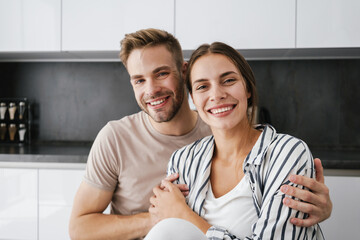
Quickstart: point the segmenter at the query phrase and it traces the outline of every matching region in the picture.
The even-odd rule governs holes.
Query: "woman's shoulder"
[[[287,150],[296,149],[309,150],[309,149],[306,143],[301,139],[291,135],[282,133],[277,133],[276,136],[271,143],[270,146],[274,148],[283,149]]]
[[[292,167],[299,166],[308,167],[313,168],[313,158],[310,150],[307,144],[302,140],[294,136],[287,134],[277,133],[276,137],[273,140],[269,146],[267,153],[268,159],[269,161],[274,163],[277,162],[281,163],[281,166],[291,164]]]

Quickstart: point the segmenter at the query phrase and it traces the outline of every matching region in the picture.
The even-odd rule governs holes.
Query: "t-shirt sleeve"
[[[110,191],[114,191],[117,185],[118,179],[119,166],[116,152],[118,151],[116,141],[115,135],[109,123],[99,132],[93,144],[88,157],[84,181],[91,185],[96,187],[102,189]]]

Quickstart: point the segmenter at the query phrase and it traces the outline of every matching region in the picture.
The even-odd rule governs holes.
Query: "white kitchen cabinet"
[[[37,183],[38,173],[36,169],[20,169],[0,168],[0,191],[1,195],[0,200],[0,239],[20,239],[35,240],[38,238],[37,231],[38,226],[37,222],[38,204],[38,187]]]
[[[46,51],[60,51],[61,11],[61,0],[0,0],[0,52],[11,52]]]
[[[71,170],[49,169],[40,169],[39,172],[39,240],[56,239],[62,240],[65,239],[69,239],[68,228],[73,201],[75,194],[81,182],[85,172],[84,170]]]
[[[236,49],[250,49],[291,48],[295,48],[295,0],[278,0],[270,1],[262,0],[258,1],[246,0],[182,0],[176,2],[176,9],[175,32],[184,50],[197,48],[200,44],[221,41],[229,44]]]
[[[335,48],[356,47],[360,47],[360,1],[356,0],[301,0],[297,2],[297,48]]]
[[[150,1],[146,0],[109,0],[105,1],[95,0],[63,0],[63,7],[62,46],[64,51],[91,51],[95,50],[102,51],[120,51],[120,42],[126,33],[133,32],[145,28],[157,28],[165,30],[171,33],[174,33],[174,0],[154,0]]]
[[[359,206],[360,198],[360,193],[359,189],[360,183],[360,177],[332,176],[325,176],[325,183],[328,187],[330,191],[330,195],[333,205],[333,210],[330,218],[319,224],[322,228],[326,240],[351,239],[357,239],[359,234],[360,218],[360,210]]]

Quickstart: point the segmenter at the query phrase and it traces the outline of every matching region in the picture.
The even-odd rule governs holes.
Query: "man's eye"
[[[162,78],[160,77],[165,77],[170,74],[167,72],[160,72],[159,74],[158,72],[158,77]]]
[[[136,80],[135,83],[136,84],[140,84],[144,82],[144,80],[142,79],[138,79],[140,80]]]

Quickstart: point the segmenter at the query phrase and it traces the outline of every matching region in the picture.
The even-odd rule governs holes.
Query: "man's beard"
[[[178,112],[184,100],[184,86],[183,84],[179,84],[179,86],[175,89],[175,93],[170,91],[163,92],[158,95],[160,96],[152,96],[152,98],[155,98],[160,97],[168,94],[170,99],[167,99],[167,101],[172,101],[172,105],[170,109],[166,111],[161,110],[163,109],[153,110],[149,110],[144,106],[147,106],[146,101],[142,99],[142,103],[140,104],[139,105],[143,111],[149,115],[154,121],[159,123],[163,122],[167,122],[173,119],[174,117]]]

